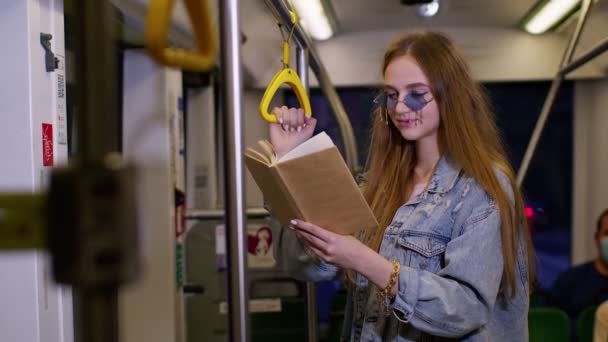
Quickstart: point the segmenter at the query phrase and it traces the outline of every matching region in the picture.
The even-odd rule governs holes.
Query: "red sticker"
[[[52,125],[44,123],[42,125],[42,137],[43,159],[43,166],[52,166],[54,161],[53,154],[53,134]]]

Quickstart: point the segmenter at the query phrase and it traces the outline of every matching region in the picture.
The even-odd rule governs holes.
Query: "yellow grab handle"
[[[266,89],[260,104],[259,109],[261,116],[268,122],[273,123],[277,123],[277,119],[275,115],[268,113],[268,108],[273,97],[280,86],[285,83],[291,86],[297,97],[300,104],[307,115],[312,115],[310,101],[308,96],[296,71],[290,68],[284,68],[275,75]]]
[[[186,70],[202,72],[210,70],[216,65],[217,53],[217,44],[215,31],[213,27],[208,5],[206,0],[185,0],[186,7],[192,26],[198,50],[197,52],[189,51],[184,49],[167,47],[168,39],[168,31],[171,18],[172,10],[175,0],[150,0],[146,21],[145,40],[146,47],[150,55],[160,64],[180,68]]]
[[[283,43],[282,50],[283,64],[284,68],[275,75],[266,89],[259,106],[259,111],[264,120],[271,123],[277,123],[277,119],[275,115],[269,113],[268,109],[271,101],[279,87],[284,83],[290,85],[297,97],[299,104],[304,110],[306,115],[312,116],[310,101],[306,91],[296,71],[289,67],[289,51],[290,53],[289,40],[291,37],[291,32],[289,36]],[[290,15],[293,26],[297,25],[297,17],[295,13],[290,10]]]

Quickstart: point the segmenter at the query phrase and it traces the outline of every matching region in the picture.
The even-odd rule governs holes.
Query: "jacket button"
[[[422,261],[419,265],[420,268],[424,270],[425,269],[426,269],[428,265],[427,264],[427,263],[423,261],[423,263]]]

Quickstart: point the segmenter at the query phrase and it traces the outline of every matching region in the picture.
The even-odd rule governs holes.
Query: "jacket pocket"
[[[435,234],[423,232],[406,230],[401,233],[397,242],[402,248],[398,248],[399,260],[402,264],[414,268],[435,273],[444,267],[444,257],[445,251],[449,238]]]

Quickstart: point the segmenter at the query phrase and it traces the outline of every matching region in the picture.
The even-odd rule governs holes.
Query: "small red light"
[[[534,216],[534,212],[532,208],[529,207],[525,207],[525,214],[528,219],[532,218]]]

